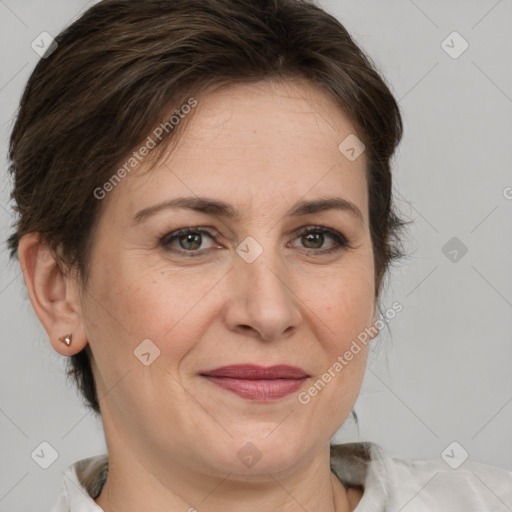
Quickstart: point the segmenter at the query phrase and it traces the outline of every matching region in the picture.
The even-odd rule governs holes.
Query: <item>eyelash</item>
[[[328,254],[347,249],[351,249],[352,247],[344,235],[335,230],[321,226],[313,226],[295,232],[296,238],[312,233],[317,233],[326,234],[333,238],[335,242],[331,248],[327,249],[306,249],[306,251],[310,251],[321,254]],[[169,248],[170,243],[184,235],[193,234],[205,234],[215,240],[215,235],[209,231],[202,228],[197,228],[189,227],[177,230],[167,234],[160,239],[160,244],[168,251],[177,253],[186,257],[197,257],[203,255],[211,249],[188,251],[181,249],[178,250]]]

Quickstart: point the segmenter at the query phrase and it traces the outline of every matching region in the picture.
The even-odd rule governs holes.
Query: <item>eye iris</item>
[[[200,247],[201,243],[201,234],[197,233],[199,234],[186,234],[180,237],[179,239],[179,243],[182,248],[186,250],[190,250],[197,249]],[[185,240],[185,244],[190,243],[194,245],[191,247],[185,247],[181,240]],[[195,243],[194,244],[194,239],[195,239]]]
[[[315,245],[311,248],[321,248],[323,244],[324,238],[323,239],[324,235],[323,233],[309,233],[305,235],[303,235],[303,239],[307,242],[306,243],[312,242],[314,243],[319,241],[321,243]]]

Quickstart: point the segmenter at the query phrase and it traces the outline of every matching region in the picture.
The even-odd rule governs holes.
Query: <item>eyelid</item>
[[[214,241],[221,236],[219,232],[213,228],[200,226],[188,226],[171,231],[160,238],[159,243],[166,250],[173,253],[187,257],[192,257],[201,256],[212,251],[214,248],[189,251],[182,249],[170,249],[170,243],[182,236],[191,233],[197,233],[208,236]],[[314,249],[303,248],[308,254],[315,253],[319,255],[337,252],[353,248],[346,236],[341,232],[336,229],[318,225],[309,225],[298,228],[292,232],[293,240],[300,236],[311,232],[326,234],[332,238],[335,242],[330,248]]]
[[[205,249],[198,251],[186,251],[182,249],[170,249],[169,247],[171,242],[174,241],[180,237],[190,233],[199,233],[202,235],[207,235],[213,240],[219,237],[219,233],[217,231],[210,228],[206,228],[201,226],[192,226],[190,227],[185,227],[174,230],[166,234],[160,238],[159,243],[161,245],[168,251],[181,254],[185,254],[188,256],[195,254],[196,255],[204,254],[209,249]]]
[[[302,227],[294,231],[294,233],[297,237],[310,232],[319,232],[331,236],[337,243],[337,249],[340,251],[344,249],[351,249],[353,248],[349,240],[343,233],[336,229],[325,226],[317,225],[312,225],[310,226]],[[330,252],[328,249],[309,249],[305,248],[306,251],[310,251],[320,253],[333,252],[336,250],[332,248]]]

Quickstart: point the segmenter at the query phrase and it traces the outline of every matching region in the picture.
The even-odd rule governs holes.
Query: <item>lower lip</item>
[[[224,389],[232,392],[243,398],[251,400],[268,401],[281,398],[298,390],[307,378],[295,379],[252,380],[226,377],[203,376],[214,384]]]

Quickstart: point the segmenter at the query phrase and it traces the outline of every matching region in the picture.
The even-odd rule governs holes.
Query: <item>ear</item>
[[[25,282],[33,308],[49,337],[53,347],[58,353],[68,356],[76,354],[87,345],[87,337],[83,328],[81,314],[79,288],[77,281],[72,275],[64,275],[59,268],[55,259],[48,245],[42,241],[39,233],[33,232],[21,237],[18,247],[18,254]],[[72,341],[69,347],[58,338],[72,333]]]

